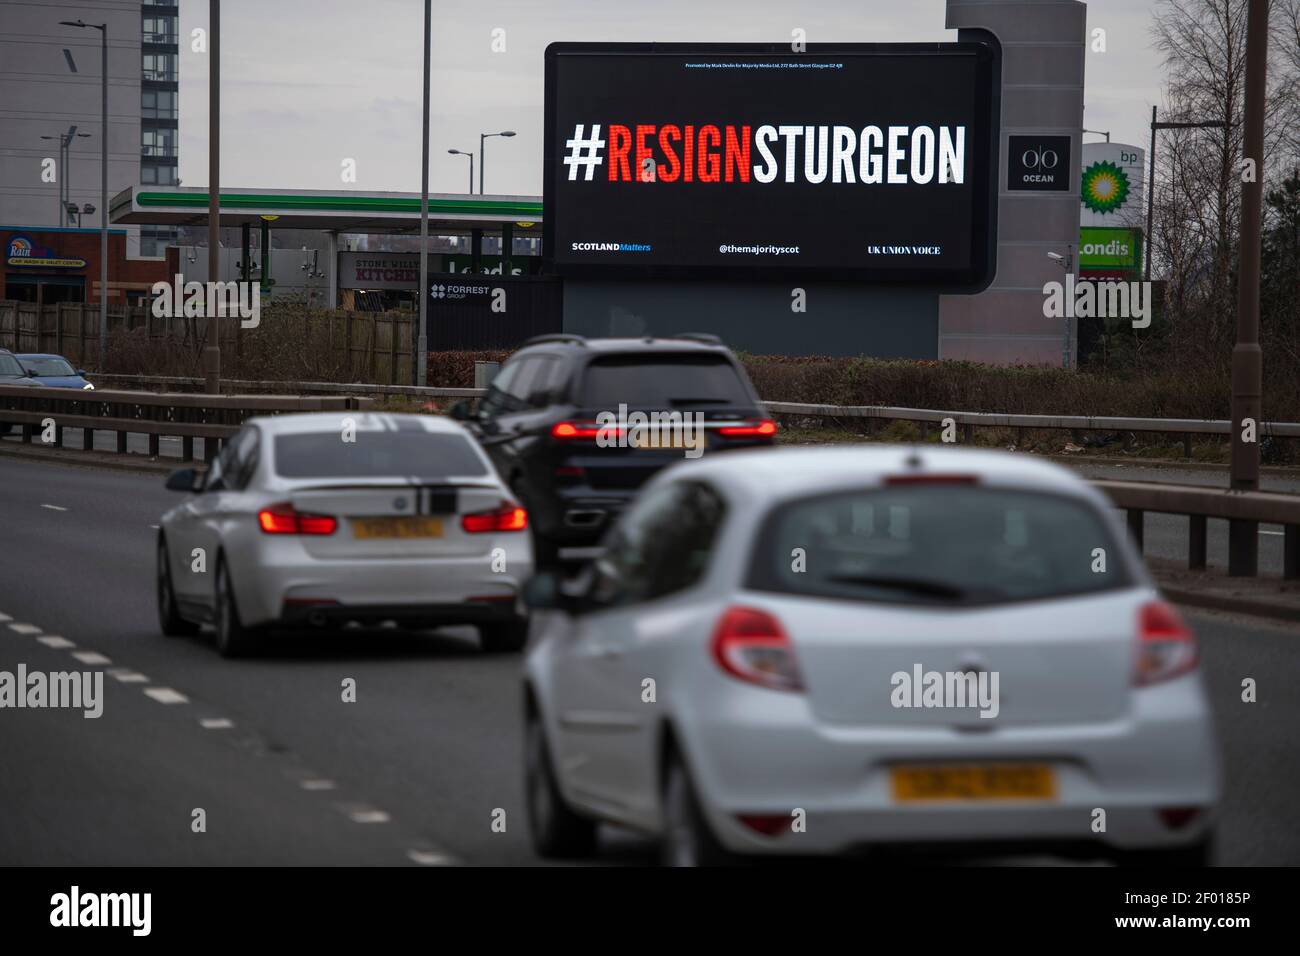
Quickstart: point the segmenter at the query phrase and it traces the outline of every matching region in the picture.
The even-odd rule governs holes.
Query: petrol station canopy
[[[220,211],[221,227],[260,225],[265,217],[275,229],[299,229],[368,234],[382,233],[419,234],[422,202],[420,193],[258,189],[222,189]],[[429,194],[429,230],[431,234],[459,233],[477,229],[498,230],[506,224],[525,230],[537,229],[540,235],[542,204],[541,197],[504,195]],[[200,226],[207,225],[209,198],[206,188],[179,187],[167,189],[133,186],[117,194],[110,203],[110,220],[115,224]]]

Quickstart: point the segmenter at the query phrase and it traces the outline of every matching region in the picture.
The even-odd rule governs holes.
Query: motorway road
[[[410,635],[377,631],[280,638],[266,655],[240,662],[219,659],[205,638],[165,639],[156,629],[153,592],[153,524],[175,499],[156,476],[0,458],[0,669],[104,671],[104,715],[94,720],[66,710],[0,710],[0,864],[530,864],[539,862],[529,849],[522,805],[518,658],[482,658],[469,630]],[[1223,863],[1300,864],[1300,830],[1294,826],[1294,807],[1300,803],[1300,751],[1293,736],[1300,723],[1300,658],[1295,627],[1192,611],[1224,744],[1228,789],[1220,832]],[[653,858],[649,843],[632,835],[612,834],[601,863],[643,863]],[[1238,687],[1245,676],[1259,681],[1259,703],[1240,703]],[[341,701],[343,679],[356,679],[356,703]],[[206,814],[206,832],[192,832],[193,811]],[[505,810],[505,833],[492,830],[496,810]]]

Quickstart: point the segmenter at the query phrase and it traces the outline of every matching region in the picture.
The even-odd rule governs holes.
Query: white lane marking
[[[149,680],[146,675],[132,670],[128,668],[115,668],[108,671],[109,675],[118,681],[124,683],[147,683]]]
[[[91,651],[79,651],[72,654],[73,657],[83,664],[92,665],[103,665],[110,664],[111,660],[99,652]]]
[[[454,857],[436,850],[412,849],[407,852],[407,858],[419,865],[434,866],[452,865],[456,862]]]
[[[43,503],[40,507],[50,510],[60,512],[65,512],[69,510],[65,507]]]
[[[158,530],[161,526],[154,524],[149,525],[150,529]]]
[[[12,621],[12,617],[4,613],[0,612],[0,623]]]
[[[17,633],[26,635],[33,634],[40,634],[43,629],[33,624],[25,623],[9,623],[9,628]]]
[[[229,729],[234,726],[231,720],[224,718],[205,718],[200,720],[200,725],[205,729],[215,730],[220,729]]]
[[[376,824],[390,822],[390,817],[386,812],[367,806],[352,806],[348,807],[340,807],[349,817],[353,822],[361,824]]]
[[[66,649],[76,647],[75,643],[63,637],[54,635],[45,635],[37,638],[38,642],[51,648],[58,649]]]
[[[151,687],[145,689],[144,693],[159,703],[168,704],[179,704],[188,703],[188,698],[173,689],[164,687]]]
[[[336,788],[335,782],[325,779],[310,778],[300,781],[301,788],[308,791],[325,791],[332,790]]]

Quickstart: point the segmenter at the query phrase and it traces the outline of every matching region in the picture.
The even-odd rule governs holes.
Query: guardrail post
[[[218,455],[218,440],[210,437],[202,438],[204,451],[204,461],[209,463]]]
[[[186,462],[193,461],[193,438],[190,436],[181,436],[181,459]]]
[[[1290,580],[1300,579],[1300,525],[1289,524],[1284,526],[1284,536],[1283,549],[1284,553],[1283,566],[1283,578]]]
[[[1130,533],[1139,551],[1142,552],[1144,544],[1144,511],[1137,509],[1128,509],[1126,513],[1127,517],[1127,525]]]
[[[1192,456],[1192,442],[1193,438],[1191,433],[1183,433],[1183,457],[1189,460]]]
[[[156,434],[148,434],[148,455],[154,458],[158,457],[160,453],[160,436]]]
[[[56,448],[62,448],[63,446],[64,430],[62,425],[56,424],[53,446]]]
[[[1229,558],[1228,575],[1234,577],[1252,577],[1258,574],[1258,521],[1229,520]]]
[[[87,427],[83,427],[82,432],[82,441],[81,443],[83,451],[93,451],[94,447],[94,429]]]
[[[1204,515],[1189,515],[1189,540],[1188,567],[1192,570],[1201,570],[1207,567],[1207,530],[1208,518]]]
[[[121,454],[127,453],[127,448],[128,432],[121,430],[117,430],[115,437],[115,447],[116,453]]]

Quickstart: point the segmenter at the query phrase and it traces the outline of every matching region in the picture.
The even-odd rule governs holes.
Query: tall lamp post
[[[429,290],[428,269],[429,183],[429,169],[431,57],[431,0],[425,0],[423,28],[423,79],[422,98],[421,187],[419,325],[417,336],[416,367],[413,371],[416,384],[421,387],[427,384],[428,347],[427,324]]]
[[[1156,134],[1159,130],[1192,128],[1196,129],[1223,128],[1227,125],[1222,121],[1186,122],[1157,122],[1157,107],[1153,105],[1152,112],[1151,131],[1149,155],[1149,170],[1147,186],[1147,196],[1148,202],[1144,275],[1144,280],[1150,281],[1153,244],[1153,228],[1155,160],[1156,150]]]
[[[65,225],[65,202],[70,199],[70,151],[71,145],[75,138],[88,138],[91,134],[78,132],[75,124],[70,126],[66,134],[50,135],[41,135],[41,140],[58,140],[60,148],[58,173],[59,177],[57,185],[59,213],[57,224],[61,226]]]
[[[454,155],[459,155],[468,157],[469,161],[469,188],[468,192],[472,195],[474,191],[474,157],[472,152],[461,151],[457,149],[449,149],[448,153]]]
[[[1243,157],[1253,161],[1256,175],[1242,183],[1238,281],[1237,340],[1232,354],[1231,439],[1230,488],[1241,491],[1259,490],[1259,458],[1258,431],[1262,408],[1262,354],[1259,342],[1259,301],[1267,48],[1268,44],[1268,0],[1250,0],[1248,8],[1243,143]],[[1258,523],[1236,520],[1229,523],[1229,576],[1254,576],[1257,571],[1258,547]],[[1249,440],[1245,437],[1247,418],[1255,425]]]
[[[480,133],[480,140],[479,171],[479,193],[483,195],[484,189],[484,145],[486,138],[497,136],[508,138],[516,136],[516,132],[508,130],[494,133]]]
[[[100,265],[100,335],[99,358],[101,370],[106,367],[108,340],[108,315],[107,308],[108,286],[108,205],[107,196],[108,166],[108,145],[107,40],[107,24],[86,23],[82,20],[60,21],[60,25],[82,28],[92,28],[101,31],[101,201],[100,205],[101,221]],[[67,60],[72,63],[70,55]]]

